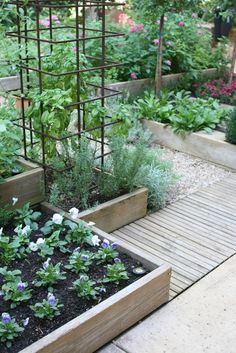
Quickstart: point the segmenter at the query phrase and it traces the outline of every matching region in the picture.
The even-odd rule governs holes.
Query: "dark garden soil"
[[[34,342],[38,340],[69,321],[78,316],[137,280],[142,276],[136,275],[132,272],[133,268],[142,265],[125,254],[120,253],[119,257],[126,267],[129,276],[128,280],[123,281],[119,284],[111,283],[105,284],[106,288],[106,292],[101,293],[96,300],[83,300],[77,296],[76,292],[70,289],[72,282],[80,277],[63,266],[68,263],[68,259],[71,254],[67,253],[65,254],[56,249],[51,257],[51,264],[61,263],[61,271],[65,271],[67,279],[61,281],[57,284],[53,286],[53,293],[58,300],[64,307],[60,309],[61,315],[51,320],[34,318],[34,312],[28,307],[47,298],[48,291],[47,287],[42,287],[38,288],[33,286],[32,282],[36,277],[36,272],[41,268],[43,263],[46,259],[42,259],[36,252],[32,252],[28,257],[22,260],[15,260],[12,264],[8,266],[8,270],[12,270],[17,269],[22,271],[21,278],[23,282],[28,282],[30,290],[32,288],[32,298],[27,302],[18,306],[14,309],[10,309],[10,303],[2,300],[0,303],[0,313],[7,312],[22,326],[20,321],[29,317],[29,323],[25,330],[13,343],[12,347],[7,349],[5,345],[0,344],[0,353],[16,353]],[[105,271],[103,265],[96,265],[93,263],[88,274],[91,279],[97,281],[103,278]],[[31,234],[31,241],[36,241],[38,237],[43,237],[39,230]],[[14,225],[4,228],[4,235],[10,235],[13,233]],[[41,218],[39,224],[39,228],[43,226],[45,222],[50,218],[45,213]],[[84,244],[83,248],[94,252],[97,248]],[[74,243],[68,247],[72,250],[76,248],[78,244]],[[0,274],[0,287],[3,283],[3,279]],[[2,263],[0,266],[4,266]]]

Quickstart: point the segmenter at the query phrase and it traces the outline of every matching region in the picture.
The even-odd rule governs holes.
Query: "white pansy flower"
[[[13,207],[18,201],[18,198],[16,197],[12,197],[12,203]]]
[[[30,242],[29,247],[31,251],[36,252],[38,249],[38,247],[36,243],[32,242]]]
[[[63,216],[59,214],[54,214],[52,218],[52,222],[58,225],[61,225],[63,221]]]
[[[79,214],[79,210],[78,209],[74,207],[75,208],[71,208],[69,211],[69,213],[72,219],[76,219],[77,218]]]
[[[23,326],[26,327],[29,323],[29,317],[27,317],[23,322]]]
[[[97,235],[93,235],[95,236],[92,236],[91,241],[94,247],[95,246],[99,246],[101,241]]]
[[[3,228],[4,227],[0,228],[0,236],[2,236],[3,232]]]
[[[31,233],[31,229],[29,225],[26,225],[22,230],[22,235],[29,235]]]
[[[45,239],[41,238],[38,238],[36,242],[37,246],[38,245],[45,243]]]
[[[92,221],[88,222],[88,224],[90,227],[95,226],[95,222],[90,222]]]

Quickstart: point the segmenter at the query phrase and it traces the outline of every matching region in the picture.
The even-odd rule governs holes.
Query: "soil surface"
[[[119,257],[124,264],[128,273],[129,279],[121,282],[120,284],[112,283],[105,284],[106,292],[100,293],[96,300],[84,300],[78,297],[75,291],[70,289],[72,286],[72,282],[79,278],[79,275],[72,272],[64,267],[68,263],[68,259],[71,253],[62,253],[58,250],[54,250],[54,255],[50,256],[52,265],[61,262],[61,271],[66,272],[66,279],[53,286],[53,292],[55,296],[64,307],[60,309],[61,315],[56,317],[50,321],[46,319],[39,319],[34,316],[34,312],[28,307],[47,298],[48,290],[47,286],[38,288],[31,283],[36,277],[36,272],[41,268],[43,263],[47,259],[43,259],[34,251],[24,259],[18,259],[8,266],[9,270],[19,269],[23,272],[21,278],[23,282],[28,282],[30,290],[32,288],[32,298],[27,302],[18,306],[14,309],[10,309],[10,302],[1,300],[0,304],[0,313],[7,312],[21,325],[20,321],[29,317],[29,323],[25,330],[14,342],[10,349],[0,343],[0,353],[16,353],[36,341],[93,307],[97,304],[139,279],[141,275],[135,275],[132,271],[134,267],[141,266],[140,263],[123,253],[119,253]],[[104,277],[105,269],[103,265],[97,265],[94,261],[87,274],[93,281],[98,281]],[[43,237],[40,230],[32,233],[31,237],[31,241],[36,241],[38,237]],[[4,234],[11,236],[13,233],[14,225],[4,228]],[[39,228],[43,226],[45,222],[50,218],[45,213],[41,218],[39,224]],[[85,244],[82,248],[93,252],[98,249]],[[72,252],[79,244],[73,243],[68,246]],[[0,275],[0,289],[3,283],[3,276]],[[64,240],[62,235],[61,240]],[[2,263],[0,266],[4,266]]]

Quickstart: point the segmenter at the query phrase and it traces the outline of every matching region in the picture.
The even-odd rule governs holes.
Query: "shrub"
[[[233,144],[236,144],[236,107],[232,112],[229,118],[229,119],[226,123],[226,141]]]

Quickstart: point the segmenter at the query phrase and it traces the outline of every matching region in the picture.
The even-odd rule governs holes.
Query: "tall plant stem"
[[[156,96],[160,96],[162,84],[162,64],[163,56],[162,58],[163,50],[163,39],[164,21],[164,14],[163,14],[160,19],[159,37],[159,41],[157,53],[157,60],[155,78],[155,94]]]
[[[233,79],[234,71],[236,63],[236,39],[235,37],[234,43],[234,47],[233,51],[232,60],[230,72],[229,84],[231,84]]]

